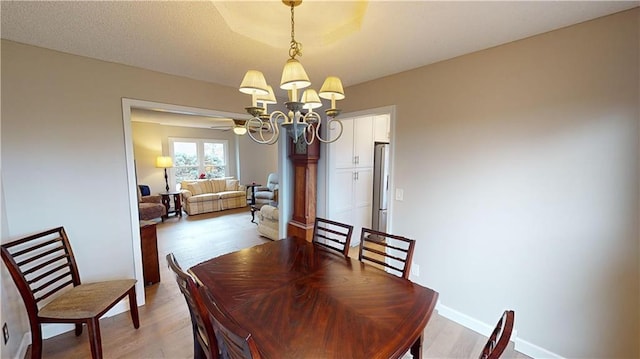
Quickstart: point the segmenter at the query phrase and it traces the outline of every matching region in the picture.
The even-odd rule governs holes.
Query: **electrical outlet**
[[[9,332],[7,323],[5,322],[3,325],[2,330],[3,328],[3,334],[4,344],[6,345],[8,343],[9,337]]]
[[[419,277],[420,275],[420,268],[418,264],[414,263],[412,263],[411,271],[415,277]]]

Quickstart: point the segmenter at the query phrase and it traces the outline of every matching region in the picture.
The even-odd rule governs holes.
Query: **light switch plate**
[[[404,193],[403,189],[401,189],[397,188],[396,190],[395,199],[398,201],[403,201],[403,197]]]
[[[412,273],[415,277],[419,277],[420,275],[420,268],[418,264],[414,263],[413,263],[411,267],[411,271]]]

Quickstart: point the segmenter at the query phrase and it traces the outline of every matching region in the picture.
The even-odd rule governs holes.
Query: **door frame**
[[[142,266],[141,243],[137,205],[137,184],[135,170],[131,114],[132,109],[150,110],[155,111],[195,115],[213,117],[219,117],[236,118],[246,116],[242,114],[199,108],[126,98],[122,98],[122,111],[127,180],[129,195],[131,232],[135,279],[137,279],[136,288],[136,293],[144,293],[144,283]],[[137,295],[137,301],[138,307],[145,304],[145,295]]]
[[[340,114],[340,118],[350,118],[388,114],[390,118],[389,131],[389,141],[390,139],[389,154],[390,158],[389,165],[389,195],[387,215],[387,231],[392,233],[393,229],[393,211],[394,203],[392,194],[395,187],[394,180],[395,135],[396,117],[396,105],[387,106]],[[330,161],[330,155],[327,146],[321,146],[321,156],[318,165],[317,202],[317,216],[326,216],[330,205],[328,195],[328,186],[331,181],[331,175],[328,170]],[[354,233],[355,236],[359,236],[359,233]]]

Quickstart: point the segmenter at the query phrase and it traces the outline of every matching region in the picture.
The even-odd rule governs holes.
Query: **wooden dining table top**
[[[264,358],[399,358],[417,342],[421,343],[423,332],[439,296],[436,291],[392,275],[375,267],[316,246],[304,239],[291,237],[286,239],[267,243],[214,258],[192,267],[190,271],[197,281],[209,290],[214,301],[233,317],[238,324],[251,333]]]

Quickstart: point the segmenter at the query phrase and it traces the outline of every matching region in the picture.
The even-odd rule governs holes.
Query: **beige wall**
[[[394,202],[393,227],[396,233],[418,239],[414,261],[420,266],[420,276],[411,279],[440,291],[440,305],[491,326],[505,308],[514,308],[520,346],[532,344],[565,357],[639,357],[639,241],[638,228],[639,156],[638,61],[639,13],[636,9],[348,88],[342,108],[351,111],[396,104],[395,187],[404,189],[404,201]]]
[[[122,97],[238,113],[246,104],[246,98],[239,95],[237,89],[76,56],[2,40],[1,46],[2,86],[2,182],[8,232],[3,241],[60,225],[65,226],[70,237],[83,280],[87,281],[134,276],[134,266],[122,112]],[[28,328],[18,322],[9,321],[13,341],[19,341]],[[3,294],[14,289],[12,283],[2,280]],[[2,301],[3,308],[9,304]]]

